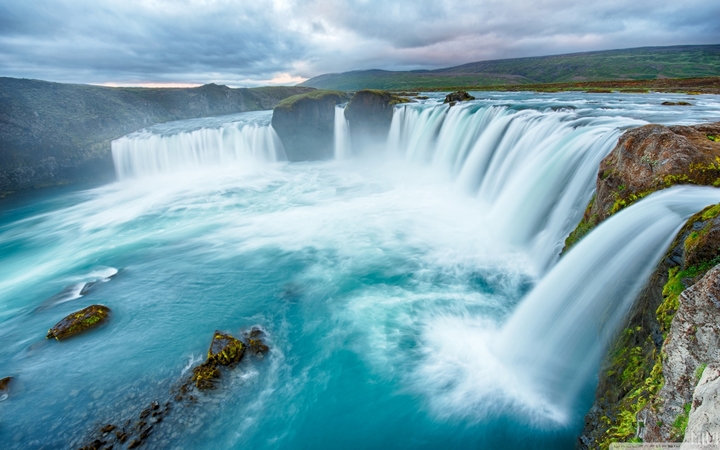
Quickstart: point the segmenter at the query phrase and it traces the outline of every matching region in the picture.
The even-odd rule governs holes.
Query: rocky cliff
[[[0,196],[16,191],[40,187],[88,181],[110,179],[114,177],[110,146],[112,140],[147,126],[161,122],[271,108],[284,98],[313,90],[299,87],[272,87],[248,89],[235,89],[211,84],[195,88],[115,88],[96,86],[63,84],[24,79],[0,78]]]
[[[403,97],[383,91],[366,90],[358,92],[351,96],[343,91],[318,91],[286,98],[276,106],[273,114],[272,125],[282,141],[290,161],[299,161],[328,159],[333,157],[334,140],[335,106],[348,102],[344,110],[344,117],[348,122],[351,144],[354,151],[362,152],[366,148],[385,140],[389,131],[393,115],[394,105],[411,101]]]
[[[350,97],[346,93],[338,91],[324,91],[320,90],[290,97],[282,101],[274,108],[272,121],[272,125],[282,142],[289,160],[296,161],[330,159],[333,155],[333,137],[335,114],[335,106],[347,101]]]
[[[394,109],[394,105],[409,102],[406,98],[384,91],[372,90],[363,90],[355,93],[345,109],[344,115],[348,122],[351,144],[354,151],[361,152],[367,151],[386,141],[391,125]]]
[[[703,409],[701,400],[696,406],[693,397],[705,366],[720,364],[719,340],[720,310],[714,295],[720,276],[720,207],[716,205],[697,214],[687,222],[643,290],[624,328],[608,352],[600,373],[595,403],[586,418],[586,426],[580,438],[582,448],[608,448],[611,442],[674,442],[693,437],[685,431],[689,422],[695,424],[693,430],[706,430],[708,421],[693,416],[695,411],[708,415],[708,405]],[[654,191],[677,184],[719,185],[720,181],[720,146],[714,139],[720,132],[720,123],[687,127],[667,127],[651,125],[627,132],[621,137],[616,147],[601,164],[598,175],[596,196],[588,207],[582,221],[565,243],[568,248],[595,226],[611,215]],[[712,395],[714,379],[708,381],[707,395]]]

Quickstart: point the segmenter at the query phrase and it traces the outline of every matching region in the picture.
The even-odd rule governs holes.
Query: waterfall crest
[[[119,179],[125,179],[164,174],[210,166],[222,166],[260,162],[272,162],[286,159],[282,144],[269,122],[270,115],[266,111],[262,114],[254,113],[231,116],[223,121],[217,118],[211,118],[205,121],[198,119],[176,122],[169,127],[157,126],[128,135],[112,142],[112,152],[116,173]]]
[[[450,107],[436,104],[412,104],[399,106],[395,109],[385,151],[409,162],[430,165],[447,173],[461,190],[475,197],[487,207],[497,229],[507,242],[530,252],[539,273],[543,273],[556,262],[565,238],[578,222],[594,191],[595,176],[600,162],[612,149],[623,130],[644,123],[627,117],[581,117],[572,111],[540,111],[532,109],[519,110],[504,106],[483,106],[471,102]],[[336,137],[341,133],[336,122]]]

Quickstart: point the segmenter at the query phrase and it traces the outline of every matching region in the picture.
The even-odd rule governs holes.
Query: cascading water
[[[335,106],[334,127],[334,154],[335,158],[341,160],[349,158],[352,154],[347,120],[344,115],[344,107],[340,106]]]
[[[637,295],[686,220],[705,207],[720,202],[720,190],[715,188],[678,186],[653,194],[637,204],[612,216],[573,248],[539,283],[529,294],[506,323],[497,339],[496,354],[509,365],[523,371],[523,382],[533,386],[533,390],[546,396],[549,402],[566,410],[572,408],[580,391],[597,370],[599,361],[606,346],[626,317]]]
[[[261,112],[224,117],[220,120],[202,122],[196,119],[184,121],[187,125],[177,130],[177,123],[173,123],[170,127],[161,125],[128,135],[112,142],[112,154],[118,178],[122,180],[128,178],[149,176],[186,170],[194,170],[200,167],[246,164],[286,160],[282,144],[270,124],[271,115],[267,112]],[[197,130],[193,125],[200,126]]]
[[[574,448],[587,404],[577,392],[594,381],[592,372],[605,341],[685,216],[720,198],[712,188],[675,188],[648,197],[605,221],[558,262],[558,248],[591,198],[597,166],[624,128],[651,122],[690,123],[720,118],[720,103],[699,95],[693,108],[670,109],[660,103],[685,99],[681,95],[523,94],[497,93],[475,102],[447,107],[434,100],[397,108],[385,150],[359,154],[347,145],[348,128],[341,108],[336,110],[336,161],[283,163],[284,154],[269,124],[269,112],[168,123],[115,141],[114,150],[120,182],[89,190],[39,191],[34,198],[7,203],[0,220],[0,376],[16,376],[18,389],[0,404],[0,440],[5,448],[78,448],[88,443],[83,439],[106,423],[124,424],[154,400],[171,397],[173,385],[201,359],[216,328],[239,336],[254,324],[265,328],[271,350],[262,360],[249,356],[234,369],[224,372],[218,390],[199,396],[192,408],[176,408],[155,425],[145,444],[148,448],[541,448]],[[106,326],[66,342],[46,342],[45,331],[66,315],[96,302],[114,310]]]

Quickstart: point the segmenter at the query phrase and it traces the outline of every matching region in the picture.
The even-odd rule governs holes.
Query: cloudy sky
[[[2,0],[0,7],[0,76],[23,77],[56,81],[118,85],[192,85],[213,82],[236,86],[251,86],[267,84],[294,84],[323,73],[374,68],[397,70],[446,67],[481,60],[643,46],[720,43],[720,0],[579,0],[416,0],[403,2],[383,0]]]

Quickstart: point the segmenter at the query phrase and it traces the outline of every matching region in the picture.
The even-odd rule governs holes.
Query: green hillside
[[[548,56],[474,62],[454,67],[428,71],[393,71],[373,70],[355,71],[336,74],[324,74],[306,81],[299,85],[322,89],[345,90],[372,89],[388,89],[392,90],[434,88],[461,86],[480,86],[614,80],[640,80],[670,78],[686,78],[720,76],[720,45],[699,45],[694,46],[650,47]]]

